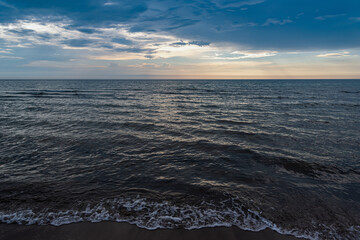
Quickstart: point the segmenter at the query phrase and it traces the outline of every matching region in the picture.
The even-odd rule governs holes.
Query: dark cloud
[[[44,0],[11,0],[11,8],[0,7],[0,21],[5,22],[10,22],[20,18],[33,17],[46,17],[54,15],[59,15],[70,19],[74,21],[77,26],[103,26],[107,24],[111,24],[117,22],[124,22],[137,17],[141,13],[147,10],[146,3],[141,1],[119,0],[111,1],[113,4],[107,6],[106,1],[100,0],[78,0],[74,1],[66,0],[50,0],[52,1]]]
[[[110,44],[104,43],[106,44],[98,44],[97,47],[99,47],[108,49],[112,49],[115,47]]]
[[[28,36],[33,34],[37,34],[36,33],[34,30],[28,29],[10,29],[12,30],[8,30],[8,32],[14,33],[21,36]]]
[[[360,47],[360,21],[353,21],[360,16],[360,1],[350,0],[332,0],[324,1],[302,0],[247,0],[241,1],[201,0],[197,1],[181,0],[158,1],[102,0],[79,0],[75,1],[63,0],[3,0],[0,9],[0,22],[9,22],[34,17],[46,19],[53,18],[58,20],[65,19],[71,20],[73,28],[81,32],[91,34],[95,32],[97,27],[109,27],[115,24],[124,24],[128,26],[130,32],[166,32],[181,39],[195,39],[194,44],[205,47],[210,42],[216,44],[227,43],[245,46],[249,48],[292,49],[327,49]],[[69,40],[66,44],[73,46],[87,46],[89,42],[82,40]],[[113,39],[113,42],[129,45],[132,45],[124,39]]]
[[[191,41],[187,44],[192,45],[203,46],[207,46],[211,44],[209,42],[201,41]]]
[[[185,27],[193,25],[199,22],[199,20],[183,19],[175,21],[171,24],[170,25],[170,26],[163,28],[161,29],[167,31],[174,30]]]
[[[129,30],[131,32],[156,32],[156,30],[152,29],[151,28],[151,24],[150,26],[142,25],[140,21],[140,23],[140,25],[131,27]],[[139,24],[139,23],[135,23],[135,24]]]
[[[206,8],[200,23],[195,25],[173,31],[178,37],[195,38],[213,42],[226,42],[251,48],[290,49],[288,50],[301,49],[323,49],[350,48],[360,46],[360,37],[359,24],[352,24],[347,17],[360,15],[360,2],[348,0],[340,1],[315,2],[308,0],[297,1],[277,0],[267,0],[257,4],[249,5],[245,11],[240,8],[235,7],[237,1],[227,1],[227,6],[233,6],[230,8],[222,8],[224,6],[210,5]],[[339,16],[328,21],[319,21],[314,18],[320,16],[331,16],[334,15]]]
[[[171,46],[178,47],[189,45],[196,45],[201,47],[203,46],[207,46],[211,44],[209,42],[201,41],[192,41],[188,42],[180,41],[178,42],[177,42],[170,44]]]
[[[171,46],[178,47],[184,46],[189,44],[188,43],[183,41],[179,41],[179,42],[172,43]]]
[[[17,36],[25,39],[30,36],[36,37],[37,39],[41,39],[46,41],[58,36],[58,34],[40,33],[37,32],[33,30],[29,29],[11,29],[7,31],[10,33],[16,34]]]
[[[64,40],[63,43],[69,46],[74,47],[86,47],[93,43],[94,41],[87,39],[70,39],[68,40]]]
[[[98,33],[99,31],[95,29],[85,28],[80,28],[76,30],[79,30],[77,31],[88,34]]]
[[[115,43],[117,43],[127,45],[131,45],[132,43],[132,41],[124,38],[113,38],[111,41]]]

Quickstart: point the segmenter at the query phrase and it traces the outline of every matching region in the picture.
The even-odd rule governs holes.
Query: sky
[[[0,79],[209,79],[275,79],[360,78],[360,0],[246,0],[235,1],[227,0],[201,0],[195,1],[179,0],[5,0],[0,0]]]

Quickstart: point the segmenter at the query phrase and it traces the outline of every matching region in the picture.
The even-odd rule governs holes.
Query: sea
[[[0,224],[49,225],[59,226],[68,223],[110,221],[131,223],[145,229],[193,229],[222,226],[235,226],[245,230],[258,231],[269,228],[281,233],[312,239],[360,239],[360,80],[0,80]]]

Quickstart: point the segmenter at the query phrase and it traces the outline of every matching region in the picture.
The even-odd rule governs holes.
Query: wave
[[[347,91],[343,90],[345,91],[339,91],[342,93],[346,93],[355,94],[360,93],[360,91]]]
[[[360,171],[353,168],[349,168],[345,169],[338,166],[332,165],[331,164],[325,165],[319,163],[309,162],[301,160],[288,158],[278,157],[270,157],[258,154],[256,154],[255,159],[256,161],[261,163],[265,165],[277,166],[293,172],[298,173],[315,178],[322,174],[347,175],[349,174],[360,175]]]
[[[107,99],[115,99],[114,93],[113,92],[101,90],[97,91],[73,90],[25,90],[23,91],[12,91],[2,92],[6,94],[1,96],[3,97],[20,98],[27,98],[31,97],[38,98],[75,98],[73,97],[79,98],[83,98],[88,99],[86,98]]]
[[[37,211],[31,209],[27,209],[10,212],[0,212],[0,222],[8,224],[35,225],[51,225],[58,226],[66,224],[82,222],[100,222],[104,221],[125,222],[150,230],[162,228],[168,229],[183,228],[188,230],[209,227],[227,227],[236,226],[243,230],[256,231],[260,231],[269,228],[282,234],[293,235],[297,237],[312,239],[318,239],[319,233],[312,233],[295,229],[291,230],[285,230],[263,217],[259,212],[246,209],[234,199],[230,199],[220,205],[202,202],[199,206],[181,205],[176,205],[166,201],[158,202],[149,201],[145,198],[137,197],[133,198],[120,198],[109,200],[104,200],[96,204],[87,204],[85,208],[80,210],[73,209],[54,211],[48,209],[44,209]],[[228,206],[230,201],[231,208]]]
[[[130,198],[118,198],[110,200],[103,200],[96,204],[84,203],[78,205],[87,205],[81,209],[71,209],[54,211],[47,209],[36,211],[32,209],[26,209],[10,212],[0,212],[0,223],[10,224],[31,225],[47,225],[60,226],[66,224],[85,222],[101,222],[105,221],[122,222],[126,222],[148,230],[163,229],[174,229],[181,228],[189,230],[211,227],[228,227],[235,226],[243,230],[254,231],[260,231],[268,228],[284,235],[292,235],[296,237],[316,240],[321,239],[359,239],[360,235],[360,226],[352,226],[346,229],[338,229],[334,226],[329,226],[313,221],[311,223],[311,227],[302,229],[286,229],[267,219],[261,215],[261,212],[248,209],[241,205],[237,199],[229,199],[219,204],[204,202],[196,206],[186,205],[177,205],[166,201],[158,202],[149,201],[148,199],[137,196]]]
[[[180,142],[182,146],[186,147],[186,149],[190,149],[194,148],[200,150],[204,152],[214,152],[219,151],[239,155],[247,155],[251,157],[254,161],[271,167],[280,167],[284,169],[295,173],[299,173],[307,176],[316,178],[323,174],[340,175],[347,175],[360,176],[360,171],[355,168],[348,168],[342,167],[328,163],[329,164],[324,164],[307,161],[302,160],[289,157],[281,157],[271,156],[267,154],[248,148],[241,147],[237,145],[229,144],[221,144],[203,140],[198,141],[184,142]],[[254,134],[245,132],[241,132],[235,131],[236,134],[260,137],[260,134]]]

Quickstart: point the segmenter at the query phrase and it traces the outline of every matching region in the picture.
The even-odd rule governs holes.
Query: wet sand
[[[207,228],[192,230],[176,229],[168,230],[170,229],[147,230],[127,223],[105,222],[99,223],[79,223],[64,225],[58,227],[52,226],[36,226],[34,225],[28,226],[13,224],[0,224],[0,239],[3,240],[59,240],[98,240],[102,239],[109,240],[137,239],[158,240],[178,240],[182,239],[191,240],[263,240],[294,240],[299,239],[292,236],[287,236],[279,234],[274,231],[268,229],[258,232],[245,231],[235,227],[226,228],[226,227]]]

